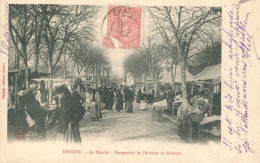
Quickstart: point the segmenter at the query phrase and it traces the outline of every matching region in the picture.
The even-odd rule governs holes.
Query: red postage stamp
[[[109,6],[108,10],[107,19],[107,31],[106,35],[103,39],[102,45],[106,48],[110,48],[129,49],[136,49],[140,48],[140,42],[141,24],[142,8],[140,7],[123,7]]]

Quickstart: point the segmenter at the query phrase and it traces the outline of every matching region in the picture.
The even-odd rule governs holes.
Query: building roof
[[[187,70],[186,71],[186,81],[191,81],[208,80],[213,80],[213,83],[217,83],[221,82],[221,64],[216,64],[218,65],[207,66],[209,67],[204,68],[201,72],[194,76]],[[160,82],[171,83],[171,72],[165,71],[162,74],[162,80],[161,78]],[[181,82],[181,68],[182,67],[178,66],[176,72],[175,82]]]
[[[171,72],[165,71],[162,73],[162,80],[161,78],[160,82],[171,83],[172,81],[171,76]],[[175,82],[181,82],[181,68],[179,65],[176,70]],[[193,75],[187,70],[186,71],[186,81],[194,81],[195,79]]]

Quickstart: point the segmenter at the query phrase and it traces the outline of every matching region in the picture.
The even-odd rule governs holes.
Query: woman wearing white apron
[[[86,92],[86,103],[85,107],[86,111],[89,111],[91,105],[91,101],[92,97],[91,90],[89,87]]]
[[[140,106],[140,110],[147,110],[147,96],[145,92],[143,91],[141,95],[140,96],[141,103]]]

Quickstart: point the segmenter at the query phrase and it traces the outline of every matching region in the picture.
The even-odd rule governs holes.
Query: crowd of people
[[[133,106],[134,96],[134,92],[133,87],[129,87],[125,86],[122,88],[119,87],[119,86],[112,88],[111,86],[109,87],[100,87],[95,90],[96,89],[87,88],[83,88],[83,92],[82,93],[86,98],[85,97],[86,109],[87,107],[90,111],[91,109],[91,104],[90,102],[93,97],[94,96],[90,96],[91,92],[95,92],[95,100],[97,101],[99,110],[103,109],[110,110],[115,110],[118,112],[119,112],[125,108],[128,114],[129,113],[133,112]],[[125,106],[124,104],[125,102]]]
[[[156,97],[151,100],[149,98],[149,94],[145,92],[145,88],[142,92],[141,88],[137,93],[136,103],[140,103],[140,110],[147,110],[147,104],[149,103],[153,104],[153,110],[155,110],[156,112],[157,106],[160,110],[160,112],[164,112],[170,115],[177,115],[177,125],[179,129],[178,134],[182,140],[187,141],[185,142],[190,142],[198,140],[199,136],[199,132],[200,124],[203,119],[211,114],[219,115],[218,110],[214,107],[219,107],[220,103],[220,94],[214,94],[213,99],[213,113],[210,113],[210,106],[208,100],[208,96],[205,92],[201,91],[197,91],[192,95],[188,94],[187,100],[182,99],[181,94],[181,88],[179,87],[176,88],[174,92],[170,86],[168,88],[160,89]],[[176,114],[172,112],[176,110]],[[173,106],[176,104],[177,108]]]
[[[90,112],[90,118],[94,121],[99,121],[102,117],[102,109],[113,110],[119,112],[125,108],[126,112],[129,113],[133,112],[134,91],[132,87],[126,87],[121,88],[117,87],[103,87],[93,88],[93,86],[73,85],[60,85],[54,88],[51,99],[52,102],[49,104],[48,90],[45,87],[45,82],[40,80],[40,83],[32,82],[30,88],[19,91],[17,95],[17,105],[14,106],[15,95],[13,87],[10,83],[8,111],[8,117],[9,127],[13,128],[26,130],[26,137],[30,140],[46,140],[46,129],[51,129],[55,126],[57,126],[55,141],[60,142],[76,143],[81,142],[81,139],[79,129],[79,123],[86,112]],[[10,134],[14,136],[14,133]]]
[[[14,117],[14,109],[9,109],[8,114],[8,122],[18,128],[27,129],[27,136],[32,137],[36,140],[46,140],[46,128],[51,130],[56,124],[57,128],[55,140],[59,142],[80,143],[81,139],[79,129],[79,123],[87,111],[89,112],[90,118],[94,121],[99,121],[102,117],[102,109],[119,111],[126,110],[127,113],[132,113],[134,98],[138,104],[139,103],[140,110],[148,111],[148,104],[164,103],[168,114],[172,116],[174,108],[173,106],[177,101],[181,104],[178,108],[177,114],[179,131],[180,138],[189,141],[189,140],[198,138],[198,131],[201,120],[208,114],[209,108],[208,102],[204,95],[198,93],[194,96],[189,95],[186,104],[185,100],[181,100],[181,95],[180,88],[176,88],[177,91],[172,90],[172,86],[165,89],[159,89],[158,93],[155,98],[153,94],[147,92],[145,88],[139,89],[135,94],[135,86],[130,86],[101,87],[95,88],[89,85],[61,85],[55,88],[52,93],[52,103],[48,105],[48,92],[45,86],[45,82],[41,81],[39,85],[34,83],[32,85],[29,89],[19,91],[17,104]],[[13,86],[10,84],[9,99],[9,108],[14,108],[14,102],[15,98]]]
[[[79,122],[83,117],[86,111],[82,104],[82,98],[78,91],[75,84],[70,91],[67,86],[63,85],[56,87],[52,93],[52,104],[48,105],[48,92],[45,88],[45,82],[41,80],[39,88],[37,84],[32,84],[30,88],[24,90],[20,90],[17,95],[17,106],[12,105],[14,99],[10,98],[10,104],[8,107],[8,120],[9,128],[13,128],[15,132],[21,129],[24,131],[24,139],[38,141],[46,141],[46,128],[51,128],[57,123],[56,139],[54,139],[58,142],[62,142],[75,143],[81,142],[81,139],[79,131]],[[16,134],[17,133],[12,133],[11,136]],[[51,110],[50,107],[54,107]]]

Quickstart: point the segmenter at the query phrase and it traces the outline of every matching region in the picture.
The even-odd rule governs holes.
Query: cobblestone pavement
[[[89,116],[88,112],[80,122],[80,130],[82,141],[83,142],[100,139],[107,139],[112,142],[119,142],[131,140],[139,140],[144,141],[148,140],[165,141],[174,142],[179,141],[179,137],[177,134],[177,128],[174,124],[169,122],[165,120],[159,121],[158,117],[152,117],[152,109],[149,105],[147,111],[139,110],[139,103],[134,103],[133,113],[126,113],[126,110],[121,110],[121,112],[112,111],[108,110],[102,110],[103,118],[98,121],[92,121]]]

